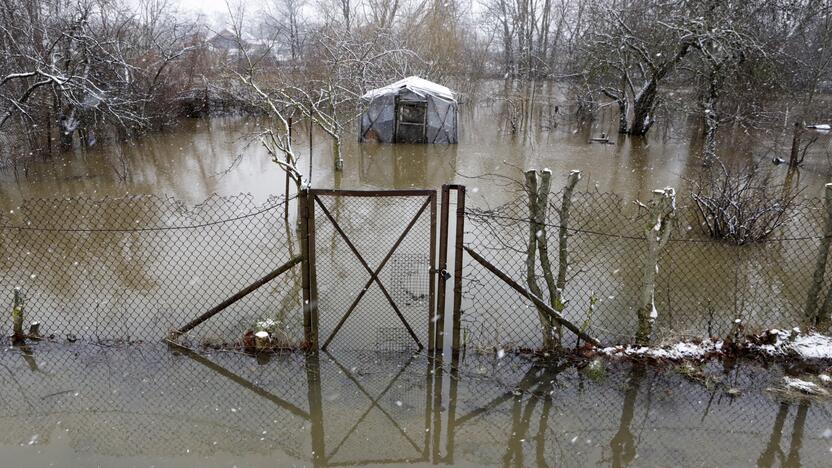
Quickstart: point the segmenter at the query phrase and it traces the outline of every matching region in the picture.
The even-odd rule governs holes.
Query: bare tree
[[[282,38],[282,42],[288,49],[290,57],[293,63],[298,61],[301,57],[302,52],[305,39],[304,35],[306,24],[306,19],[303,15],[302,10],[306,4],[306,0],[270,0],[265,11],[268,16],[269,23]]]
[[[602,1],[593,3],[592,17],[597,23],[584,47],[586,64],[589,79],[598,83],[599,90],[618,103],[620,114],[619,132],[645,136],[655,121],[654,111],[659,95],[659,87],[677,67],[690,51],[694,37],[678,25],[680,14],[675,10],[680,6],[676,3],[658,4],[646,0],[629,2],[625,7],[616,8]]]
[[[795,202],[801,191],[772,181],[770,173],[762,171],[754,164],[741,166],[737,168],[729,168],[720,159],[716,159],[716,165],[710,170],[703,173],[699,180],[690,181],[693,186],[691,197],[695,204],[700,223],[711,238],[730,241],[739,245],[762,241],[769,238],[781,226],[787,221],[794,208]]]

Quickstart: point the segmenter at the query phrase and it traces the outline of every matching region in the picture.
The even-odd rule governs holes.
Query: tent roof
[[[456,102],[454,94],[449,88],[416,76],[411,76],[383,87],[371,90],[364,94],[361,98],[370,100],[385,95],[392,94],[396,94],[402,89],[406,89],[420,96],[432,95],[443,99]]]

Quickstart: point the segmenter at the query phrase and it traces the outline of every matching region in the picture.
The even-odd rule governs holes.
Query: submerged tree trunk
[[[24,300],[23,293],[18,289],[14,289],[14,295],[12,312],[13,332],[12,339],[14,344],[22,343],[24,340],[23,326],[24,318]]]
[[[797,167],[801,163],[800,158],[800,149],[803,131],[803,124],[797,120],[794,124],[793,139],[790,154],[789,167]]]
[[[660,254],[669,240],[671,228],[671,222],[675,214],[675,192],[673,188],[668,187],[662,190],[654,190],[652,199],[646,207],[649,211],[649,219],[645,229],[648,249],[645,259],[639,310],[637,310],[638,328],[636,335],[636,344],[647,345],[653,332],[653,325],[658,316],[655,306],[655,284]]]
[[[528,204],[530,217],[529,222],[529,231],[526,262],[526,276],[529,291],[537,297],[544,298],[542,291],[537,281],[536,265],[537,265],[536,257],[538,250],[538,240],[546,234],[542,232],[541,218],[545,220],[541,215],[541,205],[540,201],[541,189],[538,184],[538,176],[535,170],[525,172],[525,189],[529,199]],[[537,308],[538,316],[542,329],[544,350],[554,350],[559,346],[557,330],[545,311]],[[544,198],[547,197],[550,180],[550,172],[544,172],[541,185],[545,187]],[[545,247],[540,252],[545,255]]]
[[[619,111],[619,119],[618,134],[626,134],[629,130],[629,123],[628,119],[629,107],[628,98],[624,89],[617,90],[604,88],[602,91],[605,95],[617,103]]]
[[[558,271],[555,277],[549,256],[546,219],[548,211],[548,196],[551,185],[551,172],[547,170],[540,171],[539,179],[537,171],[532,170],[525,173],[525,188],[529,197],[530,228],[527,255],[527,282],[532,293],[539,297],[544,297],[537,281],[535,255],[539,254],[541,268],[548,292],[548,301],[551,308],[559,312],[564,311],[563,291],[565,287],[568,267],[568,224],[574,188],[580,178],[580,171],[572,171],[567,181],[560,210],[559,242],[558,247]],[[562,335],[561,325],[543,310],[538,309],[538,317],[542,328],[545,350],[551,351],[560,346]]]
[[[629,127],[628,133],[632,135],[643,136],[649,131],[654,121],[652,113],[657,95],[657,84],[655,79],[651,79],[640,91],[635,97],[633,105],[633,118],[632,123]]]
[[[335,170],[339,172],[343,170],[343,161],[341,147],[341,140],[340,135],[335,134],[337,135],[333,135],[333,142],[334,164]]]
[[[823,321],[824,317],[828,320],[828,313],[826,302],[829,302],[829,294],[827,294],[823,309],[819,311],[817,306],[818,296],[823,285],[830,246],[832,243],[832,183],[825,185],[825,200],[826,216],[823,236],[820,241],[812,283],[808,293],[807,301],[804,315],[807,322],[810,326],[817,326]]]
[[[703,150],[703,165],[710,166],[717,157],[716,151],[718,123],[719,125],[717,108],[719,85],[717,81],[717,76],[718,70],[714,70],[710,78],[710,82],[708,88],[708,94],[705,99],[704,106],[704,122],[705,126]]]

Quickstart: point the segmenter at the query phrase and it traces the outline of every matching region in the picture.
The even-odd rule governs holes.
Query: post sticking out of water
[[[37,321],[33,321],[30,325],[28,336],[33,339],[37,339],[40,338],[40,328],[41,324]]]
[[[649,211],[649,218],[645,228],[648,250],[645,260],[640,301],[640,306],[637,312],[638,328],[636,335],[636,342],[641,345],[648,344],[658,315],[655,305],[655,283],[658,270],[659,256],[670,238],[671,222],[675,215],[675,190],[669,186],[663,189],[653,191],[651,201],[646,205],[642,205]]]
[[[13,331],[12,339],[15,344],[20,343],[24,341],[23,325],[24,319],[24,307],[25,307],[23,294],[19,288],[15,288],[14,293],[14,299],[12,311]]]
[[[832,183],[825,184],[825,223],[823,232],[823,236],[820,241],[812,283],[808,293],[807,301],[805,311],[805,318],[810,326],[818,326],[825,322],[829,322],[829,309],[832,302],[831,294],[827,293],[827,296],[822,308],[818,310],[818,297],[822,288],[826,271],[826,267],[830,246],[832,243]]]

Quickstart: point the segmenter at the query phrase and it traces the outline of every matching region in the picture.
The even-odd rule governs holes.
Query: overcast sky
[[[173,0],[179,3],[181,9],[204,14],[208,16],[212,16],[217,13],[222,13],[227,12],[225,0]]]

